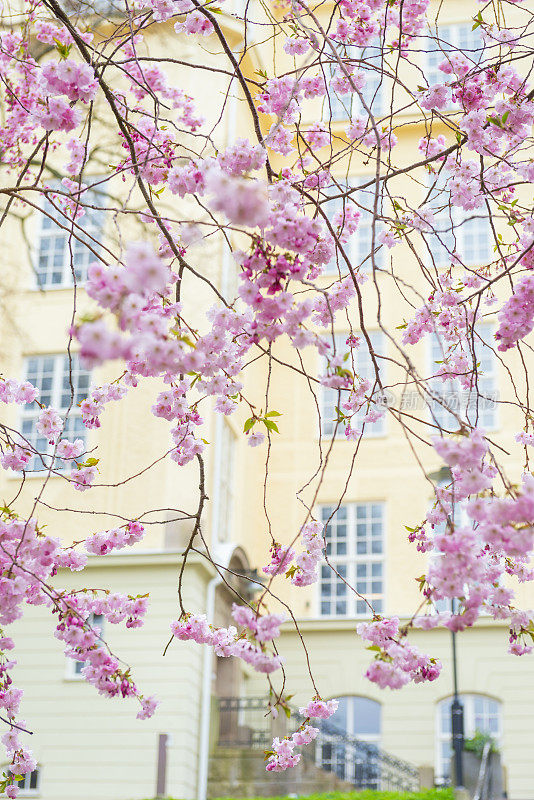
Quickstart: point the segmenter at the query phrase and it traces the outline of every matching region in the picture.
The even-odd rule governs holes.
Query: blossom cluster
[[[35,519],[21,519],[4,508],[0,522],[0,566],[2,573],[0,584],[0,623],[4,628],[22,617],[24,604],[43,605],[59,615],[55,636],[66,645],[65,654],[73,660],[86,662],[80,674],[102,694],[109,696],[134,697],[141,703],[140,718],[151,716],[157,704],[154,698],[143,697],[128,671],[121,668],[120,662],[106,647],[96,627],[91,623],[92,615],[101,615],[112,624],[124,622],[129,629],[141,626],[148,607],[147,596],[137,597],[110,593],[101,595],[97,590],[59,591],[50,584],[50,580],[60,568],[79,571],[86,565],[86,557],[72,548],[64,549],[58,539],[44,534],[39,528]],[[0,639],[0,707],[11,728],[2,738],[10,763],[11,774],[24,774],[35,769],[35,760],[19,742],[25,728],[25,723],[18,715],[23,692],[14,686],[11,672],[16,662],[5,654],[14,648],[14,641],[2,632]],[[133,539],[128,545],[138,540],[142,534],[142,526],[132,521],[125,529]],[[95,552],[94,547],[90,536],[87,541],[88,552]]]
[[[328,719],[335,713],[339,705],[337,700],[323,701],[316,697],[304,707],[299,708],[299,714],[306,719],[292,735],[284,738],[275,737],[272,744],[272,749],[266,752],[267,759],[266,770],[270,772],[280,772],[298,765],[302,754],[294,752],[296,746],[306,746],[316,739],[321,730],[309,724],[312,719]]]
[[[400,633],[398,616],[391,618],[378,618],[368,623],[364,622],[358,624],[357,633],[365,640],[370,642],[378,651],[375,658],[365,673],[366,677],[381,688],[399,689],[411,681],[416,683],[435,680],[439,676],[441,669],[441,662],[421,652],[417,647],[406,642],[405,633]]]
[[[300,532],[300,538],[304,548],[298,555],[292,547],[283,547],[276,542],[271,548],[271,562],[262,568],[264,572],[273,576],[284,573],[291,578],[291,583],[299,587],[311,585],[317,581],[317,567],[323,557],[323,552],[325,545],[323,534],[323,525],[315,521],[310,521],[303,526]]]
[[[145,532],[144,527],[137,521],[127,523],[123,528],[117,528],[93,534],[85,539],[85,547],[88,553],[96,555],[105,555],[115,550],[119,550],[128,546],[132,546],[142,540]]]
[[[235,626],[223,627],[215,627],[209,624],[205,615],[184,614],[179,620],[171,624],[171,631],[176,638],[182,641],[192,640],[200,644],[206,644],[213,647],[215,654],[220,657],[238,657],[259,672],[269,674],[279,669],[283,660],[277,655],[266,650],[265,643],[279,635],[279,625],[284,619],[278,615],[256,616],[252,610],[234,604],[233,615],[237,623],[245,626],[248,631],[248,637],[245,632],[239,633]]]

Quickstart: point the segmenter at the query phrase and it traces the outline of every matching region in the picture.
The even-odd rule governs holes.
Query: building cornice
[[[124,555],[116,554],[101,556],[89,556],[85,570],[93,569],[120,568],[133,568],[149,566],[154,568],[169,567],[179,567],[183,562],[183,550],[147,550],[145,551],[135,551]],[[206,558],[194,553],[187,556],[187,568],[206,573],[206,578],[211,578],[217,573],[215,568]]]
[[[324,618],[302,618],[296,620],[300,631],[309,633],[320,632],[330,632],[334,633],[347,631],[356,633],[356,627],[359,623],[370,621],[366,618],[350,618],[346,619]],[[508,624],[503,620],[495,620],[490,617],[483,617],[478,620],[474,627],[466,630],[478,629],[499,628],[507,628]],[[444,626],[440,626],[427,631],[421,628],[412,628],[410,632],[413,635],[419,632],[432,634],[434,631],[449,632]],[[281,627],[281,635],[296,634],[295,628],[292,622],[288,621]],[[410,617],[399,617],[399,623],[400,627],[409,623]]]

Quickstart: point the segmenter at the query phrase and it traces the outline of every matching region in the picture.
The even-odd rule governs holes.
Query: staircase
[[[321,732],[314,743],[298,749],[302,756],[298,767],[281,773],[266,773],[263,751],[270,747],[274,736],[282,737],[289,734],[299,726],[303,720],[295,710],[288,721],[283,714],[275,720],[266,715],[267,702],[264,698],[244,697],[216,698],[213,711],[212,750],[210,759],[208,797],[263,797],[333,791],[348,791],[354,789],[371,789],[412,791],[419,789],[419,774],[416,768],[376,746],[347,735],[329,721],[315,721]]]

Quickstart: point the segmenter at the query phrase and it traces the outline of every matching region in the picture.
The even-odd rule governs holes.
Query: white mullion
[[[58,400],[58,408],[64,413],[66,413],[69,403],[64,406],[61,403],[61,397],[63,393],[63,379],[68,377],[69,371],[69,363],[70,363],[72,370],[72,384],[74,392],[73,405],[69,412],[69,416],[76,412],[77,406],[76,406],[77,382],[79,370],[79,366],[74,354],[71,354],[71,360],[69,361],[68,354],[62,356],[61,362],[61,373],[58,384],[58,389],[59,393]]]
[[[52,407],[59,411],[60,409],[60,378],[62,358],[62,354],[57,354],[53,356],[53,377],[51,399],[51,403]]]
[[[33,281],[36,288],[46,287],[48,283],[47,270],[43,276],[40,271],[40,262],[42,241],[45,235],[43,223],[45,218],[42,209],[44,206],[44,196],[41,196],[43,201],[41,210],[37,212],[38,216],[38,220],[37,241],[38,245],[36,255],[35,272],[33,276]]]
[[[462,700],[464,707],[465,720],[464,721],[466,737],[471,738],[474,734],[474,700],[472,696],[467,696],[469,697],[459,698]]]
[[[69,242],[72,242],[71,230],[62,232],[64,233],[63,262],[62,267],[62,286],[66,286],[71,285],[68,277],[72,274],[70,270],[70,253]],[[66,219],[63,224],[66,224]]]
[[[348,538],[349,542],[347,550],[351,566],[350,585],[355,588],[356,581],[357,559],[356,536],[356,502],[348,504],[347,520],[349,523],[348,530],[349,534]],[[356,608],[357,598],[353,590],[350,593],[350,617],[356,617]]]
[[[456,206],[451,206],[452,210],[451,214],[453,223],[452,227],[452,231],[454,239],[454,252],[460,256],[460,261],[467,266],[466,246],[467,214],[473,212],[469,212]]]
[[[354,587],[356,590],[357,576],[357,567],[361,562],[360,557],[357,551],[357,508],[360,503],[351,503],[352,518],[352,526],[353,534],[352,538],[353,542],[353,573]],[[358,618],[357,608],[358,596],[352,593],[353,606],[352,608],[353,616]]]
[[[333,557],[336,559],[334,565],[337,570],[341,567],[343,567],[345,572],[344,579],[350,586],[350,564],[349,555],[348,536],[346,542],[346,553],[342,556],[337,555]],[[350,605],[350,600],[348,586],[345,587],[346,595],[345,593],[346,601],[346,615],[339,615],[336,607],[334,610],[334,616],[347,616]],[[344,582],[336,576],[336,590],[337,590],[337,585],[340,585]],[[339,540],[338,537],[338,524],[336,519],[336,545]],[[348,518],[345,522],[346,527],[348,527]],[[337,604],[337,591],[336,592],[336,606]]]
[[[381,514],[381,552],[380,556],[381,570],[381,586],[382,584],[381,601],[382,605],[381,612],[383,614],[387,613],[386,600],[386,558],[387,536],[386,503],[383,501],[380,502]]]
[[[60,402],[61,396],[62,362],[62,354],[56,354],[53,358],[53,372],[52,395],[51,406],[61,413],[61,406]],[[53,446],[49,445],[47,449],[50,455],[53,451]]]

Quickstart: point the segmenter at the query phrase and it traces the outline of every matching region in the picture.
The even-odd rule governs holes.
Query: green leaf
[[[251,417],[245,421],[243,430],[246,433],[253,428],[257,420],[253,417]]]
[[[66,59],[69,55],[73,44],[66,45],[61,42],[57,39],[54,39],[54,42],[59,53],[62,58]]]
[[[289,578],[293,578],[297,570],[297,566],[293,565],[286,571],[285,576],[285,577]],[[534,635],[533,633],[533,637],[534,639]]]
[[[268,430],[273,431],[277,433],[279,433],[279,429],[274,421],[263,418],[262,420],[263,424],[267,427]]]
[[[178,340],[183,342],[189,345],[190,347],[195,348],[196,346],[192,340],[186,335],[181,335],[177,336]]]
[[[474,30],[480,26],[484,23],[484,21],[482,17],[481,11],[479,11],[477,16],[474,19],[475,21],[472,27],[472,30]]]
[[[93,458],[95,457],[89,457],[85,462],[85,466],[92,467],[90,466],[95,466],[99,463],[99,459]]]
[[[290,719],[291,715],[291,710],[288,706],[284,706],[284,711],[287,718],[288,719]]]
[[[276,411],[269,411],[265,416],[266,418],[276,416],[281,416],[281,413],[280,413]]]

